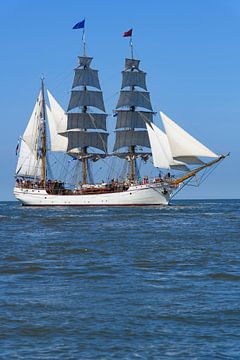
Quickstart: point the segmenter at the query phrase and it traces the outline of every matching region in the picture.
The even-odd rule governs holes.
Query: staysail
[[[184,171],[189,170],[185,163],[180,161],[174,160],[171,151],[167,136],[162,130],[152,123],[148,123],[146,124],[150,141],[152,153],[153,165],[158,168],[165,169],[171,169]]]
[[[42,122],[42,118],[43,114],[41,113],[43,97],[42,99],[42,91],[40,91],[39,95],[35,104],[34,109],[31,116],[25,131],[21,139],[19,155],[16,170],[16,176],[40,178],[41,176],[41,157],[39,154],[39,138]]]
[[[67,151],[68,143],[68,139],[63,135],[60,134],[63,133],[67,130],[67,116],[62,108],[50,92],[51,91],[47,90],[48,98],[49,98],[50,108],[46,106],[48,120],[50,135],[51,147],[51,151],[55,152],[59,151],[61,152],[65,152]]]
[[[199,157],[218,157],[218,155],[213,152],[188,133],[162,112],[160,113],[163,123],[170,146],[173,157],[184,162],[188,163],[189,158],[189,164],[199,163]]]

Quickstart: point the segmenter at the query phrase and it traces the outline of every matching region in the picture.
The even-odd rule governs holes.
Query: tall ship
[[[140,67],[140,60],[134,58],[131,40],[131,56],[125,59],[125,64],[122,74],[122,82],[118,100],[111,121],[115,120],[114,145],[108,145],[107,115],[97,70],[92,68],[93,58],[86,55],[86,45],[84,40],[83,47],[83,56],[78,56],[78,65],[74,70],[74,77],[67,111],[65,112],[50,91],[45,89],[43,77],[41,81],[41,87],[31,116],[24,133],[20,139],[18,149],[18,159],[15,177],[14,195],[23,205],[40,206],[150,206],[167,205],[175,194],[190,182],[195,181],[199,172],[203,174],[198,180],[205,178],[208,172],[228,155],[218,155],[212,151],[184,130],[165,114],[161,111],[162,129],[154,122],[155,115],[146,83],[146,73]],[[94,170],[98,166],[106,179],[94,179]],[[58,174],[54,175],[55,168],[54,163],[58,163]]]

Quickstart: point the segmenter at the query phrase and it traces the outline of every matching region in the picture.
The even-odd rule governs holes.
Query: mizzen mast
[[[41,169],[41,175],[42,185],[44,189],[46,185],[46,153],[47,149],[46,144],[46,114],[45,103],[44,84],[44,78],[42,75],[41,82],[41,97],[42,99],[41,104],[41,108],[40,112],[41,116],[41,163],[42,164]]]

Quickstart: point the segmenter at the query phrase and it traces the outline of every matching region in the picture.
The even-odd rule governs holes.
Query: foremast
[[[67,153],[82,162],[82,183],[87,184],[89,176],[89,160],[93,160],[95,161],[102,157],[106,156],[107,152],[107,141],[108,133],[106,133],[106,116],[104,102],[98,76],[98,71],[91,68],[92,57],[86,56],[86,50],[85,39],[84,42],[84,47],[83,56],[79,56],[79,65],[74,69],[75,73],[67,113],[67,130],[66,135],[68,138],[68,146]],[[91,107],[96,108],[102,112],[95,112],[91,111]],[[93,152],[90,148],[95,148],[101,151],[100,153]]]
[[[114,146],[114,154],[125,159],[129,162],[129,180],[133,183],[136,179],[137,172],[136,169],[136,157],[142,156],[145,160],[150,153],[144,153],[138,151],[137,147],[141,147],[150,148],[150,144],[146,126],[146,121],[150,123],[153,119],[153,111],[150,99],[150,95],[146,86],[146,73],[139,69],[140,60],[133,58],[133,50],[132,37],[130,40],[131,54],[131,58],[125,58],[125,68],[122,72],[122,84],[119,99],[115,110],[117,114],[116,131],[116,138]],[[127,152],[120,152],[118,151],[127,146]]]

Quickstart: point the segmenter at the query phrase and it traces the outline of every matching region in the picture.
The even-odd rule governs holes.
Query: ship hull
[[[145,206],[168,205],[171,197],[172,189],[169,187],[163,186],[159,184],[151,184],[147,185],[131,186],[127,191],[119,192],[95,194],[81,195],[74,194],[68,195],[56,195],[48,194],[44,189],[24,189],[16,187],[14,189],[14,195],[23,205],[28,206]]]

